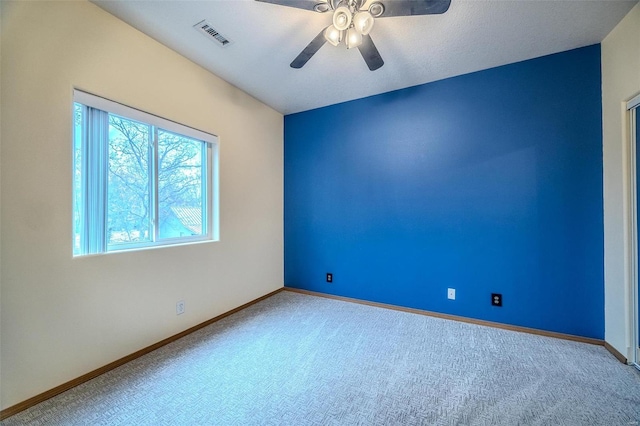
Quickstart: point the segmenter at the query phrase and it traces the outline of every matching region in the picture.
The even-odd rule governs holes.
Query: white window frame
[[[202,235],[159,239],[157,194],[158,188],[157,157],[153,155],[153,162],[149,165],[155,169],[151,175],[155,177],[151,198],[151,206],[154,211],[152,222],[152,241],[136,243],[104,244],[104,250],[96,253],[74,253],[74,257],[81,257],[127,251],[215,241],[219,241],[218,170],[219,140],[218,136],[115,102],[74,88],[72,110],[76,110],[73,105],[77,103],[128,119],[133,120],[156,127],[156,134],[158,129],[185,136],[205,143],[206,176],[201,177],[206,188],[204,205],[206,222],[202,225],[206,227],[206,232]],[[72,226],[73,243],[75,238],[75,231]],[[104,228],[105,240],[108,231]],[[157,146],[157,137],[153,141]],[[73,190],[75,201],[75,184]],[[107,188],[104,189],[106,195]]]

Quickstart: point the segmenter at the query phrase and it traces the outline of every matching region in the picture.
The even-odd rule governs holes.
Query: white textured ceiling
[[[330,12],[323,14],[248,0],[222,0],[194,1],[152,0],[136,1],[92,0],[95,4],[284,114],[297,112],[355,99],[601,42],[637,1],[547,0],[453,0],[446,14],[377,19],[371,35],[386,65],[374,72],[369,71],[357,49],[347,50],[343,45],[335,47],[327,43],[302,69],[293,69],[288,66],[298,54],[331,20]],[[205,18],[221,33],[233,42],[222,49],[191,27]]]

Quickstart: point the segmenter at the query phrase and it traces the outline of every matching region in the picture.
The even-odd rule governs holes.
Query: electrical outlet
[[[452,288],[448,288],[448,291],[447,295],[448,299],[453,300],[455,300],[456,296],[456,290]]]
[[[491,303],[493,306],[502,307],[502,294],[494,293],[492,293],[491,296]]]
[[[176,304],[176,314],[179,315],[183,314],[185,311],[185,302],[183,301],[178,301]]]
[[[333,274],[331,273],[327,273],[326,276],[326,282],[331,283],[333,282]]]

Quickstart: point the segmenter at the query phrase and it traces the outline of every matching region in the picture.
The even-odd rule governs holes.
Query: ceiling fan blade
[[[362,44],[358,48],[362,56],[370,70],[374,71],[378,69],[384,65],[384,62],[379,53],[370,35],[363,35]]]
[[[325,28],[318,34],[292,62],[290,66],[297,69],[302,68],[309,60],[326,42],[326,40],[324,36]]]
[[[380,0],[384,7],[384,12],[378,17],[382,18],[384,17],[403,16],[439,14],[445,13],[450,7],[451,0]]]
[[[312,11],[316,11],[321,13],[330,10],[331,8],[327,1],[321,0],[256,0],[256,1],[278,5],[292,7]]]

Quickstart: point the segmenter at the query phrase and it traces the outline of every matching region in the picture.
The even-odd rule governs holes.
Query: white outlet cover
[[[456,290],[452,288],[448,288],[448,294],[447,292],[448,298],[448,299],[455,300],[456,296]]]
[[[180,301],[176,303],[176,314],[179,315],[183,314],[185,311],[185,303],[184,301]]]

